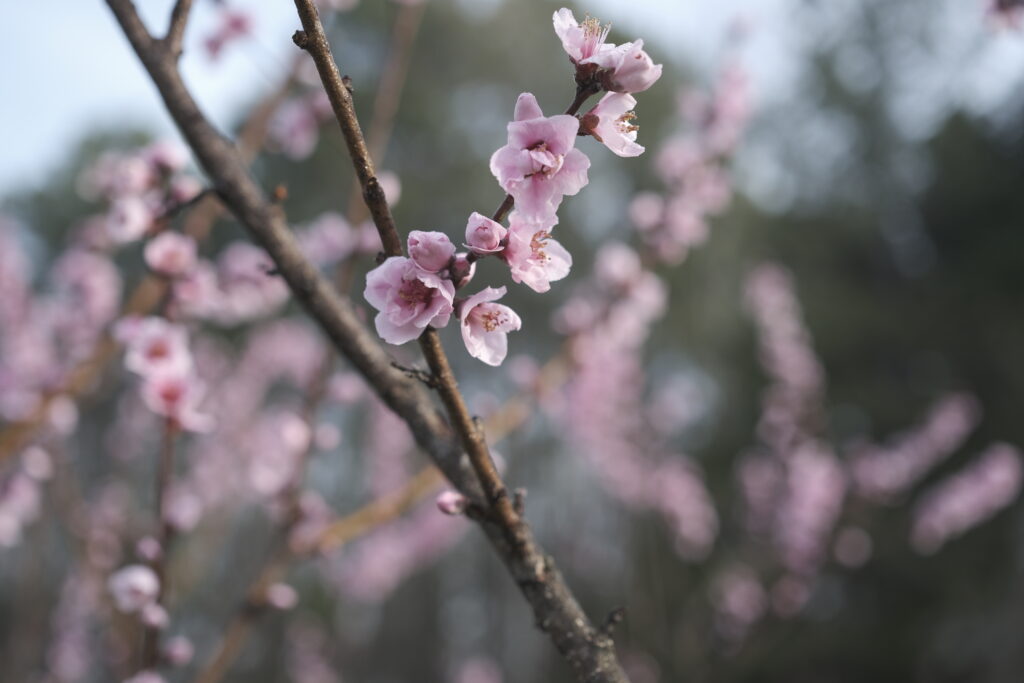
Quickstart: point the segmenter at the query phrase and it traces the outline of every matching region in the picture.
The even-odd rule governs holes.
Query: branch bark
[[[106,0],[119,24],[156,86],[168,110],[220,196],[253,237],[270,254],[297,299],[391,409],[407,423],[419,446],[425,450],[456,488],[495,513],[477,520],[533,609],[538,627],[548,633],[579,681],[590,683],[624,683],[628,681],[615,657],[612,639],[591,624],[552,560],[537,545],[527,524],[516,514],[500,480],[488,472],[489,457],[483,435],[470,418],[452,377],[442,397],[453,416],[458,437],[434,406],[426,390],[391,365],[391,359],[374,336],[360,323],[350,302],[336,294],[328,282],[303,256],[279,209],[271,205],[246,170],[232,144],[210,125],[184,84],[172,54],[148,33],[130,0]],[[388,254],[401,254],[401,243],[355,115],[351,93],[340,78],[312,1],[295,0],[306,33],[298,32],[294,39],[313,56],[344,135],[368,207]],[[429,332],[422,346],[429,363],[443,374],[447,362],[435,333]],[[464,445],[474,463],[471,470],[462,456]],[[485,482],[483,497],[477,476]]]

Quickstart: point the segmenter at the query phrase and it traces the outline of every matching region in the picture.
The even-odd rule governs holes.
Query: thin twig
[[[173,6],[166,35],[163,41],[168,51],[175,59],[179,58],[182,51],[183,38],[192,4],[192,0],[176,0],[175,5]]]
[[[389,356],[358,318],[350,301],[334,292],[330,284],[303,255],[279,208],[271,206],[232,146],[206,119],[182,80],[175,61],[156,45],[130,0],[106,0],[123,31],[151,77],[171,115],[221,197],[257,242],[268,252],[295,296],[391,409],[407,423],[416,440],[457,488],[473,500],[483,499],[473,469],[466,467],[459,441],[474,439],[473,430],[453,438],[452,429],[435,409],[424,389],[390,366]],[[599,632],[585,615],[554,563],[537,547],[527,526],[520,520],[516,529],[507,529],[486,518],[479,522],[532,607],[538,626],[549,634],[578,679],[592,683],[623,683],[628,680],[616,659],[612,640]],[[296,34],[297,42],[322,55],[317,68],[328,59],[333,76],[328,93],[340,121],[367,203],[379,231],[386,234],[390,225],[391,253],[401,253],[401,246],[382,190],[377,182],[352,107],[351,96],[338,75],[312,1],[296,0],[307,34]]]
[[[436,331],[428,328],[420,338],[420,345],[437,384],[437,388],[456,432],[482,487],[490,514],[479,520],[533,608],[538,626],[548,632],[580,681],[621,683],[628,680],[616,659],[612,640],[591,624],[550,558],[536,545],[529,527],[517,513],[490,455],[483,432],[470,415]],[[388,256],[402,255],[401,240],[385,198],[374,176],[373,166],[355,114],[351,90],[340,77],[313,0],[294,0],[304,30],[295,33],[294,42],[312,56],[345,138],[356,173],[363,187],[363,195]],[[569,110],[574,112],[592,92],[580,88]]]
[[[178,429],[172,418],[165,418],[164,428],[155,480],[155,512],[158,529],[157,538],[160,551],[150,565],[159,581],[155,603],[162,608],[168,594],[168,578],[166,567],[174,529],[167,520],[166,507],[167,492],[173,478],[175,446],[175,439]],[[160,628],[155,625],[145,625],[143,633],[143,643],[139,670],[148,670],[156,666],[159,656],[159,642]]]
[[[420,27],[425,9],[425,3],[400,5],[392,28],[387,59],[382,69],[374,100],[372,117],[368,128],[367,145],[370,159],[380,162],[384,159],[408,72],[412,50]],[[348,205],[348,219],[351,224],[358,224],[365,218],[366,204],[360,201],[362,189],[358,177],[353,182]]]

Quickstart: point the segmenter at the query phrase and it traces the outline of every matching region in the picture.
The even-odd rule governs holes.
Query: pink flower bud
[[[139,614],[141,622],[148,627],[156,629],[165,629],[169,622],[169,616],[165,608],[155,602],[151,602],[142,607]]]
[[[433,231],[411,231],[408,238],[408,248],[411,259],[419,268],[431,273],[435,273],[447,267],[455,253],[455,247],[444,233]]]
[[[147,266],[155,272],[168,277],[178,277],[187,274],[195,268],[197,260],[197,248],[195,240],[189,236],[166,230],[145,244],[144,255]]]
[[[648,89],[659,79],[662,73],[662,64],[655,65],[652,59],[643,49],[643,40],[638,40],[619,46],[608,54],[608,58],[600,65],[611,69],[604,75],[604,84],[607,90],[620,93],[637,93]]]
[[[284,583],[275,583],[268,587],[264,596],[267,605],[280,610],[289,610],[296,606],[298,602],[298,594],[294,588]]]
[[[151,536],[145,536],[137,542],[135,548],[136,554],[141,560],[151,563],[157,561],[161,557],[163,553],[161,545],[158,540]]]
[[[446,490],[438,495],[436,502],[438,508],[442,513],[453,516],[463,515],[468,501],[464,495],[454,491]]]
[[[178,635],[169,639],[163,649],[163,656],[172,666],[181,667],[186,665],[191,662],[194,654],[194,647],[191,641],[185,636]]]
[[[502,242],[507,234],[507,229],[499,223],[475,212],[470,216],[466,229],[466,247],[476,254],[487,254],[499,252],[504,248]]]
[[[453,264],[450,270],[451,279],[456,283],[456,286],[461,288],[470,282],[475,274],[476,268],[476,263],[469,260],[467,253],[460,253],[455,256]]]
[[[159,592],[160,582],[153,570],[143,565],[129,565],[112,574],[108,581],[108,588],[114,600],[118,610],[128,613],[139,611],[146,605],[154,602]]]

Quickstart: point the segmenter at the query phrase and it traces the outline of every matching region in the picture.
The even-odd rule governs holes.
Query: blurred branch
[[[405,84],[413,46],[420,28],[425,8],[425,4],[400,5],[392,30],[388,56],[381,73],[380,81],[375,96],[367,143],[369,157],[378,161],[383,160],[390,140],[398,107]],[[360,222],[365,216],[366,205],[358,201],[361,195],[362,187],[358,178],[354,182],[347,206],[349,222],[355,224]]]
[[[628,680],[616,659],[612,639],[592,625],[561,576],[552,559],[544,554],[533,538],[531,529],[517,512],[491,458],[482,428],[470,415],[436,331],[428,328],[420,338],[421,349],[438,384],[437,390],[483,489],[488,514],[478,520],[533,608],[537,624],[551,636],[556,646],[581,681],[623,682]],[[375,176],[372,162],[355,113],[351,90],[338,71],[313,0],[294,0],[304,30],[294,34],[294,42],[313,58],[344,136],[369,209],[388,256],[402,255],[401,241],[385,197]],[[578,108],[585,98],[579,91],[571,109]]]

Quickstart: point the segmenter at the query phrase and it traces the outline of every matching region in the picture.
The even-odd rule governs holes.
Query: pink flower
[[[610,24],[602,27],[598,19],[587,17],[581,25],[576,20],[572,11],[566,8],[562,8],[554,13],[553,20],[555,32],[561,40],[563,47],[574,63],[589,63],[594,55],[611,50],[614,46],[604,43],[610,29]]]
[[[374,322],[379,335],[388,343],[401,344],[417,338],[427,326],[445,327],[453,311],[454,287],[451,282],[420,268],[410,259],[403,257],[390,257],[382,264],[368,273],[364,296],[371,305],[379,311]]]
[[[655,65],[652,59],[643,49],[643,40],[636,41],[617,46],[615,50],[602,53],[596,60],[606,70],[600,78],[606,90],[621,93],[635,93],[647,90],[662,76],[662,64]]]
[[[490,169],[503,189],[514,198],[518,210],[532,217],[541,218],[555,213],[564,195],[574,195],[587,184],[590,161],[582,152],[574,148],[580,122],[573,116],[562,115],[544,117],[535,97],[530,92],[519,95],[515,109],[515,120],[508,124],[508,144],[495,152],[490,161]]]
[[[507,229],[499,223],[475,212],[470,216],[466,229],[466,241],[465,246],[478,255],[495,253],[499,252],[504,248],[502,242],[507,235]]]
[[[442,492],[437,497],[436,504],[439,510],[446,515],[455,516],[463,514],[468,501],[465,496],[455,491],[447,490]]]
[[[410,257],[415,264],[427,272],[436,273],[447,267],[455,253],[455,247],[444,233],[433,231],[410,231],[408,238],[408,248]]]
[[[189,152],[180,142],[169,140],[158,140],[142,150],[142,156],[156,169],[161,172],[170,173],[181,171],[186,165],[189,159]]]
[[[162,653],[167,660],[172,666],[179,667],[185,666],[190,663],[194,655],[194,646],[190,640],[184,636],[179,635],[170,638],[165,645]]]
[[[595,70],[601,83],[606,90],[623,93],[636,93],[647,89],[661,77],[662,65],[655,65],[643,48],[642,39],[616,46],[605,42],[610,26],[602,27],[599,21],[589,17],[580,25],[570,10],[564,8],[554,13],[553,22],[555,31],[573,62],[578,66],[577,77],[593,77]]]
[[[449,277],[455,284],[456,288],[461,288],[470,282],[474,276],[476,271],[476,260],[470,261],[468,252],[460,252],[455,255],[451,268],[449,270]]]
[[[160,582],[153,570],[143,565],[129,565],[112,574],[108,581],[108,588],[115,602],[117,609],[123,612],[130,613],[138,611],[147,605],[154,602],[159,592]]]
[[[155,413],[173,420],[176,425],[182,429],[195,432],[209,432],[213,427],[213,421],[211,417],[198,411],[198,405],[202,399],[204,392],[203,383],[193,375],[188,373],[159,372],[147,376],[142,386],[142,395],[145,405]]]
[[[144,200],[136,196],[129,196],[115,201],[112,206],[107,216],[107,231],[111,239],[118,243],[127,243],[141,238],[151,226],[155,217],[154,212]]]
[[[503,257],[508,264],[514,281],[524,283],[536,292],[542,293],[550,290],[550,282],[562,279],[567,275],[572,264],[571,256],[560,243],[551,238],[550,231],[554,224],[553,218],[542,222],[531,221],[517,211],[511,214],[507,246],[503,253]]]
[[[636,143],[638,127],[634,122],[635,116],[632,110],[637,101],[631,95],[613,92],[605,95],[581,120],[581,129],[589,133],[596,139],[604,144],[613,152],[622,157],[636,157],[644,152],[644,147]]]
[[[462,336],[470,355],[481,360],[488,365],[497,366],[501,364],[507,355],[507,332],[520,330],[521,321],[518,315],[508,306],[492,303],[506,294],[506,287],[496,288],[488,287],[469,297],[460,307]]]
[[[267,588],[265,594],[266,604],[278,610],[290,610],[298,604],[299,597],[297,591],[291,586],[284,583],[274,583]]]
[[[126,318],[121,320],[115,328],[115,338],[127,344],[126,367],[133,372],[145,376],[156,373],[185,373],[192,369],[192,358],[188,348],[186,328],[157,317],[146,318]]]
[[[222,5],[218,19],[219,24],[214,32],[205,39],[204,43],[208,56],[212,60],[218,59],[226,45],[252,34],[252,17],[242,10]]]
[[[144,250],[144,258],[149,268],[158,273],[170,277],[177,277],[187,274],[195,267],[197,259],[197,247],[194,239],[186,235],[166,230],[148,242]]]

